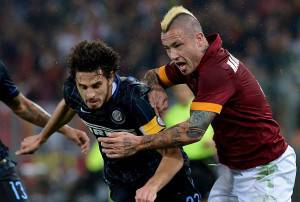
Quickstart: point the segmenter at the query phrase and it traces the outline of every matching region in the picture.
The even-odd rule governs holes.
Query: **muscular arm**
[[[151,92],[149,94],[153,93],[154,94],[153,97],[157,97],[161,96],[154,93],[165,93],[164,87],[161,85],[158,74],[158,69],[150,69],[152,70],[148,70],[145,75],[143,81],[144,82],[150,87],[151,87]],[[151,96],[150,98],[150,103],[151,101]]]
[[[19,95],[15,97],[12,101],[6,104],[14,111],[15,115],[16,114],[22,118],[23,119],[33,124],[43,127],[46,125],[50,118],[50,115],[42,108],[38,105],[27,98],[21,93],[19,93]],[[66,127],[59,129],[59,132],[65,133],[66,131]]]
[[[50,117],[50,115],[43,109],[40,106],[26,98],[22,93],[19,93],[19,95],[15,97],[12,101],[6,104],[14,111],[15,115],[16,114],[25,120],[41,127],[45,126]]]
[[[30,136],[26,138],[22,141],[20,149],[16,152],[17,155],[24,154],[29,154],[33,153],[37,150],[38,150],[41,145],[56,131],[61,127],[67,123],[74,117],[75,113],[72,109],[67,106],[64,100],[62,100],[58,105],[53,114],[49,120],[44,128],[39,135],[36,135]],[[69,127],[64,126],[65,129],[66,127],[66,133],[64,133],[64,135],[81,147],[83,153],[86,153],[89,147],[89,138],[85,132]]]
[[[208,127],[216,115],[217,114],[213,112],[203,111],[192,111],[190,119],[186,121],[164,130],[160,132],[155,135],[147,136],[137,136],[127,133],[123,132],[108,134],[109,138],[102,137],[98,139],[103,147],[102,151],[107,154],[108,157],[113,158],[117,158],[131,155],[135,153],[140,150],[151,149],[156,149],[170,147],[185,145],[195,142],[200,140]]]
[[[145,75],[143,79],[143,80],[148,86],[152,88],[152,87],[156,85],[160,85],[159,79],[157,73],[155,73],[159,70],[155,69],[150,69],[152,70],[148,70]]]
[[[138,146],[138,150],[169,147],[186,145],[200,140],[211,122],[214,118],[216,114],[212,112],[202,111],[192,111],[191,116],[189,120],[176,125],[170,128],[160,132],[156,135],[150,136],[143,136],[141,142]]]
[[[168,98],[163,86],[160,83],[159,78],[157,73],[158,69],[152,69],[147,72],[144,77],[144,81],[151,89],[151,90],[148,94],[149,101],[152,107],[155,111],[157,115],[163,116],[168,107]]]

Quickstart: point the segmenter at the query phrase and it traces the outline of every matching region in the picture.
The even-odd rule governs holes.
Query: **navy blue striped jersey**
[[[154,134],[165,128],[159,117],[156,116],[154,111],[148,101],[147,94],[149,88],[132,77],[120,77],[117,75],[114,80],[116,88],[110,100],[101,107],[94,110],[89,109],[79,95],[74,78],[70,77],[67,80],[64,85],[64,98],[68,106],[74,110],[93,134],[97,137],[103,136],[112,131],[127,131],[139,135],[149,135]],[[144,151],[141,151],[132,156],[121,159],[108,159],[104,153],[102,153],[104,161],[104,175],[108,184],[110,185],[119,184],[128,184],[139,187],[143,185],[152,176],[153,176],[161,160],[161,155],[155,150],[148,150]],[[101,152],[101,146],[99,143],[100,150]]]
[[[11,100],[19,94],[19,92],[16,86],[11,79],[7,71],[6,67],[2,61],[0,59],[0,100],[6,103],[10,102]],[[8,148],[0,141],[0,160],[7,156],[8,154]]]

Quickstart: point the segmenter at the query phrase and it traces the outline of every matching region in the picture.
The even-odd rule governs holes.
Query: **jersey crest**
[[[111,118],[112,122],[114,122],[116,124],[123,124],[125,121],[126,117],[124,113],[119,109],[117,108],[118,109],[114,109],[111,114]]]

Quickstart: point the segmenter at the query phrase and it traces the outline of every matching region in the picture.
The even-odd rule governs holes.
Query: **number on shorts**
[[[21,182],[19,181],[9,181],[9,185],[10,184],[12,189],[14,192],[15,196],[17,200],[24,199],[28,199],[28,197],[23,187]]]
[[[200,202],[201,200],[199,199],[201,199],[199,194],[197,193],[195,193],[193,197],[191,196],[186,197],[186,202]]]

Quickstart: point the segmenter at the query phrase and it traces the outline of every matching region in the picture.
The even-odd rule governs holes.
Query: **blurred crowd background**
[[[7,65],[12,78],[24,94],[44,107],[51,113],[62,96],[62,86],[64,79],[69,75],[66,66],[66,59],[71,47],[82,40],[102,39],[121,54],[121,74],[129,74],[141,78],[147,69],[160,66],[168,61],[160,41],[160,21],[162,17],[171,6],[180,4],[191,10],[199,19],[206,35],[216,32],[220,33],[223,40],[223,45],[234,55],[246,64],[256,76],[271,104],[275,119],[280,123],[283,134],[298,153],[298,163],[300,154],[300,0],[253,0],[249,1],[239,0],[187,0],[183,1],[167,0],[47,0],[0,0],[0,57]],[[107,190],[100,180],[102,175],[89,172],[86,166],[86,158],[80,153],[78,148],[60,134],[54,134],[36,155],[16,157],[20,171],[33,201],[53,202],[74,201],[100,201],[107,196]],[[0,139],[9,146],[12,153],[17,149],[22,138],[28,135],[39,133],[40,129],[22,121],[12,114],[6,106],[1,103],[0,108]],[[76,118],[71,125],[85,130],[80,121]],[[300,201],[300,193],[295,192],[293,201]],[[295,190],[300,190],[300,181],[298,177]],[[94,182],[89,184],[89,178]],[[170,103],[175,102],[171,97]]]

